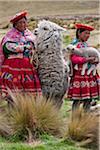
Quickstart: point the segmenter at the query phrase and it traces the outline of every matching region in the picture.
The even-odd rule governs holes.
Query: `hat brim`
[[[83,24],[75,24],[75,27],[78,29],[83,28],[81,29],[85,29],[89,31],[93,31],[95,29],[91,26],[90,26]]]
[[[16,22],[27,15],[27,11],[25,11],[20,13],[19,13],[14,16],[10,21],[11,23],[15,23]]]

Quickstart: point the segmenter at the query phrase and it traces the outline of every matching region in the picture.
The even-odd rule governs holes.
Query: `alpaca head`
[[[55,23],[51,22],[52,21],[43,20],[39,22],[38,26],[34,31],[34,33],[36,36],[37,37],[36,44],[37,49],[45,49],[52,48],[54,46],[60,45],[61,41],[62,41],[61,32],[66,30]]]

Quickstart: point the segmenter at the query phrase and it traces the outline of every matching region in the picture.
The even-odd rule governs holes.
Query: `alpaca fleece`
[[[48,99],[54,100],[54,103],[58,105],[59,107],[61,106],[63,97],[66,92],[68,85],[68,77],[67,79],[68,71],[66,67],[65,67],[63,54],[62,51],[62,39],[61,32],[66,30],[54,23],[46,20],[42,20],[44,21],[40,21],[38,25],[38,29],[37,27],[34,32],[37,37],[36,44],[37,53],[38,57],[38,72],[41,83],[43,95]]]

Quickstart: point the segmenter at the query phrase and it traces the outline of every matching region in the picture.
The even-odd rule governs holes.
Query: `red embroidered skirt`
[[[71,78],[70,85],[68,93],[68,98],[75,100],[79,100],[92,99],[96,99],[94,98],[99,99],[100,97],[100,76],[98,74],[95,76],[92,75],[92,73],[89,75],[86,74],[86,72],[84,76],[81,75],[81,69],[77,70],[79,71],[74,70],[73,73],[73,77]]]
[[[13,59],[7,59],[5,60],[3,65],[2,66],[0,73],[0,86],[1,92],[3,92],[7,94],[7,88],[12,89],[10,90],[15,91],[16,88],[17,90],[17,91],[21,92],[25,91],[23,92],[32,92],[36,94],[37,93],[41,93],[41,87],[39,79],[36,71],[34,66],[31,64],[29,59],[27,58],[13,58],[15,59],[11,58]]]

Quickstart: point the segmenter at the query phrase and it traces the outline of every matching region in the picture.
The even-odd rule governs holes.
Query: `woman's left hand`
[[[30,44],[26,44],[28,45],[25,45],[25,48],[29,50],[32,50],[32,46]]]
[[[98,64],[99,62],[100,61],[96,58],[90,63],[93,64]]]
[[[25,44],[25,48],[29,50],[30,50],[34,49],[34,47],[32,43],[33,42],[27,42],[29,43]]]

